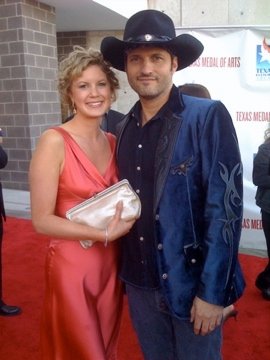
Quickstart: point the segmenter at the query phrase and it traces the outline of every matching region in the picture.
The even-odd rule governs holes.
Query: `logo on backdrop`
[[[257,80],[270,80],[270,46],[269,41],[267,41],[265,37],[262,41],[262,44],[258,45],[257,44],[256,64],[256,74]]]

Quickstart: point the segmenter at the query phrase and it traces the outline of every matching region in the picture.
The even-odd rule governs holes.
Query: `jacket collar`
[[[184,107],[183,99],[179,90],[174,84],[171,89],[170,95],[168,100],[162,107],[155,116],[155,117],[162,113],[163,111],[170,110],[171,113],[178,113],[182,111],[183,111]],[[130,110],[128,115],[134,116],[137,118],[141,117],[140,116],[141,108],[141,104],[139,100],[135,103],[135,104]]]

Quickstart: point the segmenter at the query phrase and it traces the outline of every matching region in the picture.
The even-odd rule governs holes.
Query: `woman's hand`
[[[123,210],[123,202],[119,201],[116,206],[116,210],[115,214],[113,218],[110,222],[107,228],[107,241],[110,242],[115,240],[123,236],[129,232],[136,220],[136,218],[129,220],[125,220],[121,219],[121,215]]]

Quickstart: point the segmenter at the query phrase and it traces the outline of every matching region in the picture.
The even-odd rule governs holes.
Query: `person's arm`
[[[8,158],[7,154],[1,145],[0,146],[0,169],[4,168],[7,164],[8,162]]]
[[[64,164],[64,142],[62,136],[53,130],[47,130],[41,137],[36,150],[31,161],[29,176],[32,219],[33,225],[37,232],[54,237],[77,240],[88,240],[105,242],[105,231],[101,230],[85,225],[72,222],[64,218],[55,215],[55,210],[58,187],[59,177]],[[122,209],[121,204],[117,207],[115,216],[108,226],[108,240],[112,241],[118,238],[128,232],[133,224],[133,221],[128,222],[121,220],[121,213]]]
[[[252,176],[254,185],[259,186],[265,188],[270,188],[270,142],[260,146],[257,153],[254,158],[253,165],[253,169]]]
[[[194,333],[205,335],[221,323],[223,307],[226,303],[236,265],[241,231],[243,206],[242,202],[243,192],[242,166],[237,138],[230,115],[224,105],[219,102],[215,102],[208,111],[200,138],[200,148],[202,159],[202,177],[203,191],[205,195],[205,207],[203,215],[204,219],[204,237],[203,244],[205,257],[198,291],[191,312],[191,319],[194,323]]]
[[[7,164],[8,162],[8,158],[7,154],[1,145],[0,146],[0,169],[4,168]],[[0,184],[0,216],[3,217],[4,220],[6,220],[6,216],[5,212],[4,201],[3,197],[2,186],[1,181]],[[1,226],[3,226],[3,224],[0,225]]]

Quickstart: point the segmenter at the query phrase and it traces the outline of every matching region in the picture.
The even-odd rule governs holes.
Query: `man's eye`
[[[130,62],[137,62],[139,59],[136,57],[132,57],[131,59],[130,57]]]

